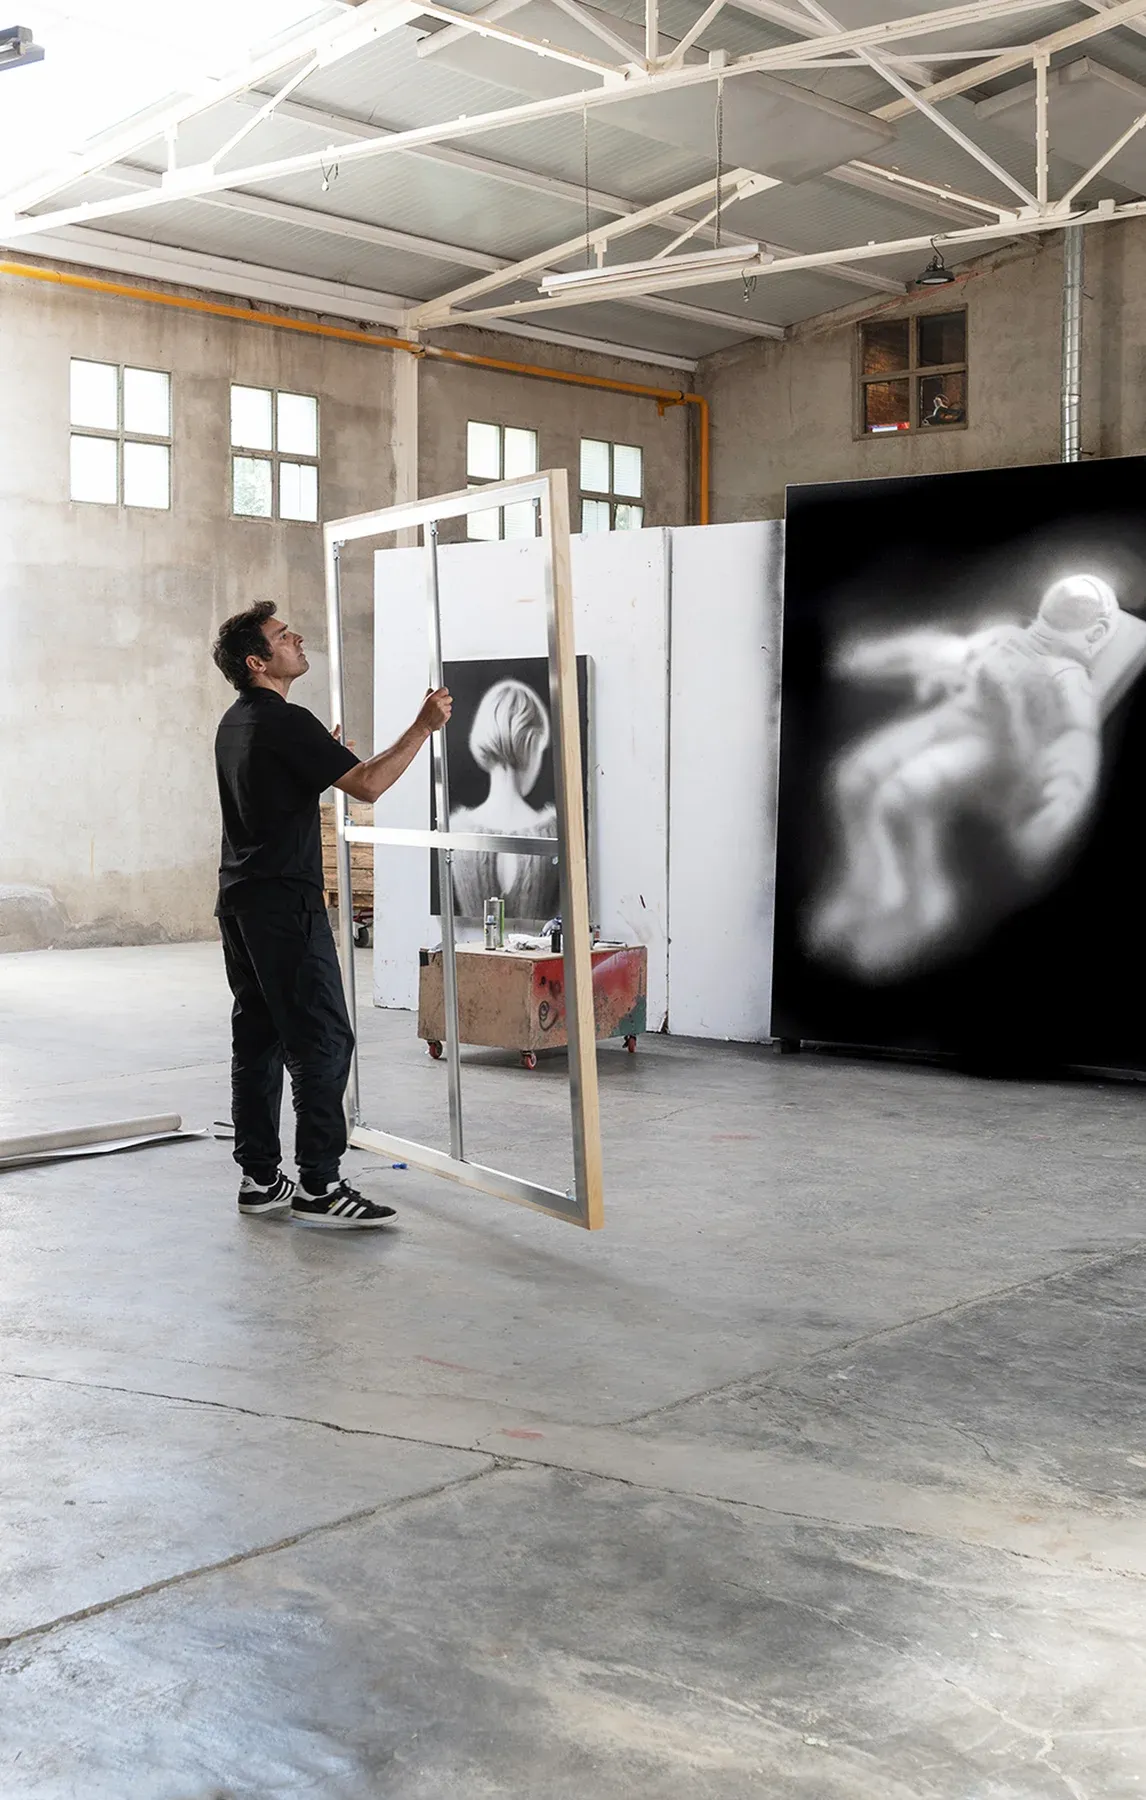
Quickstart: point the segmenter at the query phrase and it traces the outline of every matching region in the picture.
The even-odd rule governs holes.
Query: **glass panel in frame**
[[[611,529],[610,506],[608,501],[589,499],[583,499],[581,503],[581,533],[586,534],[607,532]]]
[[[169,437],[171,433],[170,378],[166,372],[125,367],[123,374],[123,423],[125,432],[157,437]]]
[[[503,536],[507,539],[534,538],[537,534],[536,515],[536,505],[532,500],[515,504],[506,505],[503,510]]]
[[[910,425],[910,384],[907,378],[899,380],[870,382],[863,385],[864,432],[875,434],[908,430]]]
[[[70,452],[70,498],[75,501],[114,505],[118,504],[118,441],[114,438],[91,437],[76,434],[71,437]]]
[[[522,428],[506,427],[504,431],[504,465],[501,472],[506,479],[537,473],[538,467],[538,436],[535,431]]]
[[[580,453],[580,485],[582,490],[595,493],[610,493],[610,444],[606,441],[582,439]]]
[[[315,464],[299,464],[284,460],[279,463],[279,515],[281,519],[291,521],[316,522],[318,517],[318,470]]]
[[[246,449],[272,451],[273,445],[272,390],[232,385],[231,391],[231,444]]]
[[[273,511],[273,465],[269,459],[243,456],[233,456],[233,511],[238,516],[271,518]]]
[[[495,425],[470,421],[467,426],[466,475],[473,478],[497,480],[501,478],[501,428]]]
[[[966,314],[962,311],[954,313],[921,316],[918,321],[918,363],[920,367],[960,364],[966,361]]]
[[[919,423],[921,428],[965,423],[966,417],[966,374],[960,371],[924,377],[919,381]]]
[[[644,506],[623,502],[618,502],[615,507],[614,529],[618,531],[631,530],[640,530],[643,526]]]
[[[466,515],[466,535],[470,540],[483,541],[493,541],[501,538],[501,508],[491,503],[488,508]]]
[[[281,391],[277,396],[277,448],[280,453],[316,458],[318,454],[318,403],[315,397]]]
[[[861,325],[861,373],[867,376],[908,370],[910,360],[910,319],[874,321]]]
[[[641,447],[617,444],[613,446],[613,492],[618,496],[640,499],[643,491],[643,455]]]
[[[118,365],[72,358],[70,365],[70,421],[72,425],[115,432],[119,426]]]
[[[123,445],[123,499],[125,505],[167,510],[170,506],[170,449],[169,445],[133,442],[129,440]]]

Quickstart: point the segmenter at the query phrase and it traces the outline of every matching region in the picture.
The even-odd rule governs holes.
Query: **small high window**
[[[319,516],[318,466],[319,444],[318,401],[314,396],[235,385],[231,386],[232,505],[235,516],[316,523]]]
[[[74,358],[70,362],[70,495],[73,500],[88,503],[166,510],[171,506],[171,376],[167,372]]]
[[[580,450],[581,532],[588,533],[640,529],[644,524],[643,485],[643,453],[640,447],[599,440],[582,439]]]
[[[466,456],[467,485],[472,490],[485,484],[537,473],[539,466],[538,433],[530,429],[470,421],[467,425]],[[481,540],[495,540],[505,538],[531,538],[538,534],[538,505],[533,500],[499,507],[494,507],[466,516],[467,538]]]
[[[922,314],[913,318],[869,321],[859,326],[859,376],[858,419],[860,436],[964,426],[967,421],[967,340],[965,311],[942,314]]]

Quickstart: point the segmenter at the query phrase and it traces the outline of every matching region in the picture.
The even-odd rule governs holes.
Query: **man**
[[[332,784],[356,799],[373,802],[402,775],[429,737],[450,717],[451,699],[445,688],[428,693],[414,722],[390,748],[362,762],[306,709],[287,703],[291,684],[309,670],[301,636],[275,617],[273,603],[264,601],[224,623],[213,649],[215,663],[239,693],[220,723],[216,739],[216,763],[223,823],[218,915],[233,1006],[232,1100],[236,1161],[243,1172],[237,1203],[242,1214],[288,1213],[300,1224],[337,1229],[378,1227],[395,1217],[394,1208],[371,1203],[338,1175],[347,1140],[343,1101],[353,1049],[353,1036],[325,905],[319,813],[320,795]],[[290,1073],[296,1118],[297,1186],[280,1168],[279,1121],[284,1063]]]
[[[1058,869],[1086,823],[1097,791],[1101,759],[1101,715],[1091,667],[1123,616],[1110,586],[1095,576],[1061,578],[1048,589],[1031,624],[990,626],[967,637],[926,629],[848,647],[838,661],[838,672],[858,682],[908,682],[919,709],[876,730],[842,755],[832,777],[832,802],[842,851],[836,882],[812,912],[809,938],[819,954],[874,982],[925,966],[965,932],[970,905],[953,865],[953,829],[960,818],[979,819],[993,832],[1000,848],[993,908],[996,919],[1017,897],[1035,892]],[[974,898],[985,921],[982,893]]]

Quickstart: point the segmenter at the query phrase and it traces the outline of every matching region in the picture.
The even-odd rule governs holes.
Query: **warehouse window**
[[[587,533],[641,529],[644,520],[643,491],[643,452],[638,446],[582,439],[580,449],[581,531]]]
[[[966,425],[967,356],[965,311],[942,314],[927,314],[908,319],[867,321],[859,326],[859,370],[858,425],[859,435],[879,435]]]
[[[73,358],[70,364],[70,495],[75,501],[167,510],[171,503],[171,376],[167,372]]]
[[[233,385],[231,393],[232,501],[235,516],[307,522],[318,521],[318,471],[319,437],[318,402],[315,396]]]
[[[539,465],[538,434],[533,430],[472,421],[467,424],[466,469],[468,487],[472,490],[489,483],[537,473]],[[538,505],[533,500],[469,514],[465,523],[469,539],[533,538],[538,532]]]

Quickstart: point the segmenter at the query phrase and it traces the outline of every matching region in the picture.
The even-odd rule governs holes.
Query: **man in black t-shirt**
[[[214,661],[240,695],[218,725],[215,750],[223,827],[217,912],[233,1006],[232,1101],[236,1160],[243,1172],[237,1204],[244,1215],[287,1211],[301,1223],[340,1229],[379,1226],[395,1216],[394,1209],[365,1200],[338,1174],[347,1139],[343,1101],[353,1049],[353,1035],[325,906],[319,812],[320,793],[333,784],[356,799],[373,802],[401,776],[423,744],[450,717],[451,699],[445,688],[429,693],[413,723],[390,748],[362,762],[306,709],[287,703],[290,686],[309,669],[301,636],[275,617],[272,602],[263,602],[225,622],[214,646]],[[279,1120],[284,1066],[290,1073],[295,1111],[298,1186],[280,1168]]]

